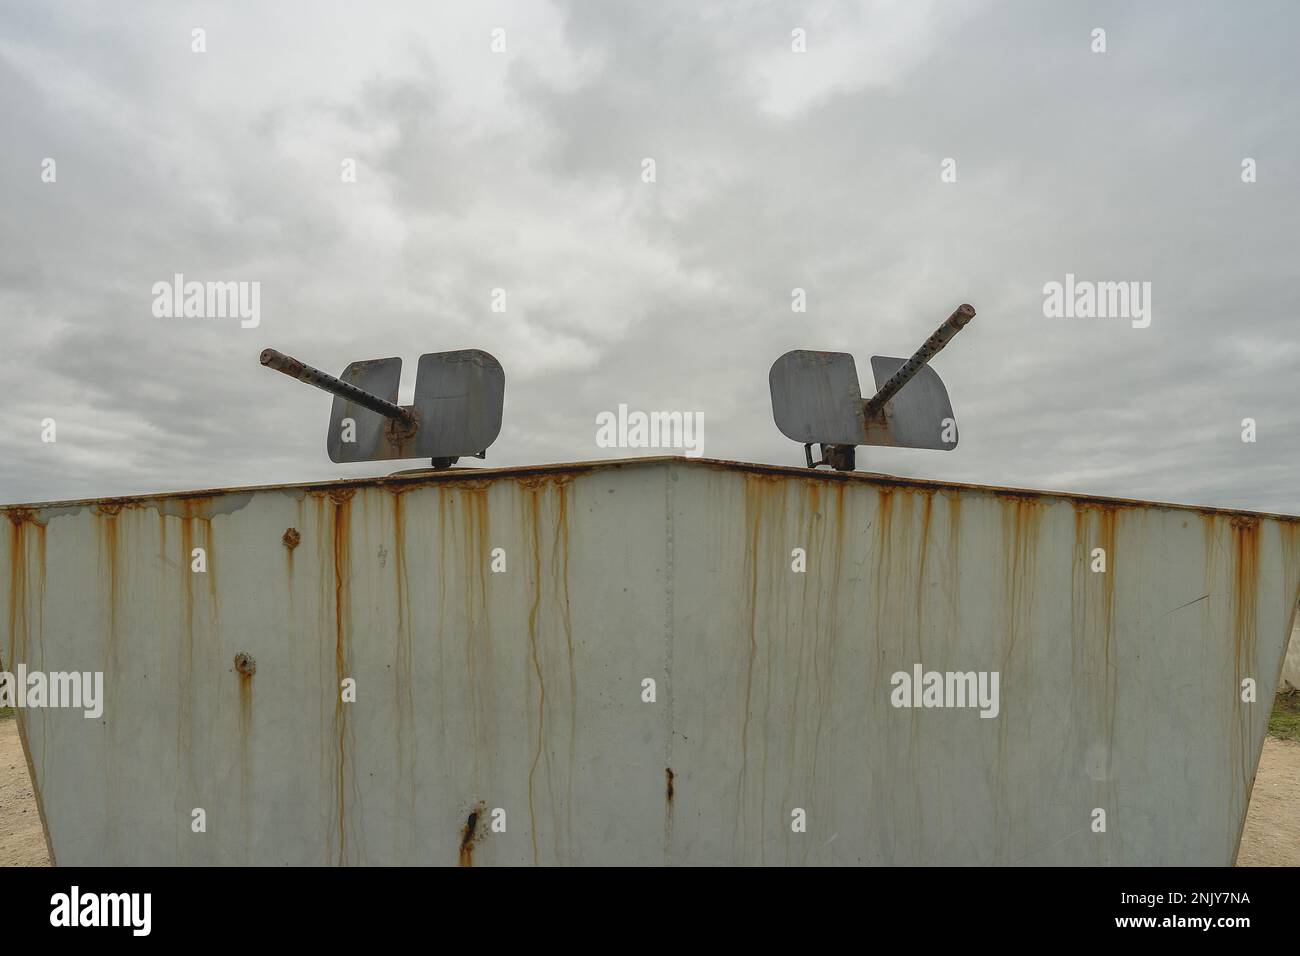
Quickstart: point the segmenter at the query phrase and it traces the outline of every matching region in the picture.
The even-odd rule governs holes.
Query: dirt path
[[[1300,742],[1266,737],[1259,768],[1257,773],[1238,857],[1238,866],[1300,866]]]
[[[18,731],[17,721],[13,716],[0,720],[0,866],[47,866],[49,861],[41,823]]]
[[[1300,866],[1300,743],[1268,737],[1265,743],[1245,826],[1238,861],[1239,866]],[[48,865],[48,860],[42,829],[17,730],[16,719],[0,719],[0,866]]]

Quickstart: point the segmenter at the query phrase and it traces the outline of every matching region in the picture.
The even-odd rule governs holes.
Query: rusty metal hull
[[[1300,524],[1291,518],[684,459],[645,459],[584,465],[495,470],[7,509],[8,546],[0,546],[5,666],[105,672],[106,711],[95,721],[74,710],[20,710],[19,721],[54,859],[60,864],[1230,864],[1234,859],[1300,585]],[[891,675],[919,664],[937,671],[998,671],[999,712],[893,707]],[[1106,549],[1107,572],[1091,571],[1093,548]],[[191,571],[193,548],[206,549],[207,571]],[[356,680],[356,702],[341,701],[343,679]],[[1244,680],[1256,682],[1256,703],[1241,700]],[[795,548],[806,551],[806,572],[793,570]]]

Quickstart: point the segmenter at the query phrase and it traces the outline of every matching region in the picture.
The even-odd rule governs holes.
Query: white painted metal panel
[[[1300,582],[1300,526],[1291,519],[679,459],[651,459],[11,509],[8,547],[0,546],[5,666],[105,671],[109,698],[100,721],[69,710],[25,709],[20,721],[56,861],[69,864],[596,863],[1220,863],[1233,860]],[[990,720],[969,709],[895,709],[889,676],[920,662],[926,669],[1000,672],[1000,711]],[[1107,549],[1107,573],[1088,570],[1093,547]],[[341,678],[356,678],[357,702],[339,701]],[[1239,683],[1257,680],[1257,704],[1241,703]],[[240,651],[257,659],[251,678],[234,668]],[[207,810],[207,833],[191,832],[193,808]],[[192,549],[206,549],[207,572],[190,571]],[[792,571],[792,548],[807,550],[807,572]],[[1106,833],[1091,832],[1095,807],[1107,810]],[[794,809],[807,812],[807,833],[791,832]],[[656,702],[643,702],[643,679],[656,680]],[[491,831],[493,809],[505,811],[505,832]],[[504,549],[505,572],[491,570],[495,548]],[[291,551],[281,539],[291,526],[301,539]],[[476,838],[462,847],[471,814]]]

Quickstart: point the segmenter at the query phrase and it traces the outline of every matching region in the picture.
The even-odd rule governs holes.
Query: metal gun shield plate
[[[419,358],[414,404],[419,423],[416,455],[404,454],[400,457],[452,458],[478,455],[489,447],[499,434],[502,422],[504,395],[504,371],[499,362],[489,353],[476,349],[424,354]]]
[[[333,402],[327,438],[327,452],[332,462],[350,463],[413,457],[389,442],[390,419],[341,397],[336,396]],[[397,404],[401,373],[402,360],[397,357],[352,362],[343,372],[340,379],[389,402]],[[344,441],[344,419],[350,419],[355,423],[351,434],[355,441]]]
[[[801,443],[857,445],[865,442],[863,404],[855,361],[849,353],[795,350],[783,355],[774,362],[769,374],[773,418],[779,430],[788,438]]]
[[[913,378],[884,405],[883,422],[878,418],[868,420],[865,444],[885,446],[942,450],[951,450],[957,446],[955,423],[952,430],[953,441],[944,442],[945,420],[955,420],[949,396],[939,375],[927,365],[919,370]],[[908,359],[874,355],[870,361],[878,390]]]

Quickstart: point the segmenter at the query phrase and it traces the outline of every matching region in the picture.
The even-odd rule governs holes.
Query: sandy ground
[[[17,721],[13,716],[0,720],[0,866],[45,866],[49,864],[47,849],[26,762],[18,732]]]
[[[1300,742],[1266,737],[1259,768],[1257,772],[1238,857],[1238,866],[1300,866]]]
[[[1270,738],[1266,740],[1252,796],[1238,859],[1239,866],[1300,866],[1300,743]],[[48,860],[41,824],[18,734],[16,719],[0,719],[0,866],[44,866]]]

